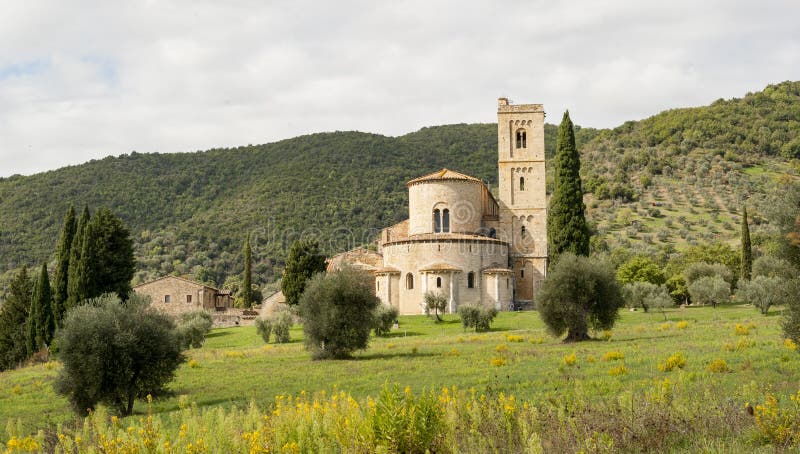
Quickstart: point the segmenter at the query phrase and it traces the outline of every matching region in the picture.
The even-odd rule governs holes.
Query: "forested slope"
[[[107,158],[31,176],[0,179],[0,272],[52,259],[62,216],[71,202],[76,208],[108,206],[123,219],[133,234],[139,266],[138,281],[166,273],[188,274],[221,285],[228,275],[241,271],[240,252],[247,232],[252,233],[257,283],[277,280],[289,242],[303,234],[320,238],[330,254],[369,241],[377,230],[407,217],[406,180],[446,166],[496,184],[496,126],[492,124],[462,124],[426,128],[400,137],[353,132],[318,133],[269,144],[177,154],[131,154]],[[742,201],[763,198],[778,176],[797,174],[789,159],[800,157],[800,82],[785,82],[739,99],[717,101],[706,107],[672,110],[610,130],[578,129],[577,140],[583,155],[583,173],[590,219],[599,234],[593,244],[597,250],[619,246],[651,253],[668,252],[688,243],[735,239],[737,214]],[[546,149],[549,157],[555,148],[555,126],[546,125]]]

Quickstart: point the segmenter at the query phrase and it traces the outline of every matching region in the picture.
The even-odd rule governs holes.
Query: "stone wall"
[[[508,263],[508,244],[495,240],[477,238],[471,241],[466,240],[458,241],[433,240],[429,241],[411,241],[384,245],[384,257],[386,266],[397,269],[400,274],[388,274],[381,276],[383,280],[380,284],[384,290],[378,293],[385,303],[397,307],[401,314],[412,314],[419,313],[425,290],[441,291],[450,297],[450,279],[454,280],[454,295],[457,305],[484,302],[494,304],[494,300],[485,302],[486,297],[494,293],[485,293],[483,289],[485,282],[481,272],[488,268],[506,268]],[[424,273],[420,272],[436,264],[446,264],[461,270],[456,272],[446,270]],[[468,272],[475,273],[474,289],[468,287]],[[411,290],[406,285],[409,273],[413,276],[414,286]],[[436,288],[436,278],[442,278],[442,288]],[[387,295],[386,288],[394,299],[386,301]]]

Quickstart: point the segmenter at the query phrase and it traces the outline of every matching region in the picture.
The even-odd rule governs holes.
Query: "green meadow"
[[[686,412],[687,424],[703,424],[702,416],[728,412],[733,422],[720,446],[711,441],[709,447],[759,447],[757,426],[745,410],[745,404],[764,402],[769,393],[783,403],[800,388],[800,354],[781,336],[780,308],[763,317],[750,306],[724,306],[668,310],[665,314],[622,311],[614,331],[595,334],[595,340],[569,345],[549,336],[536,312],[499,313],[490,332],[465,332],[456,316],[447,316],[440,324],[425,316],[401,316],[400,327],[387,337],[371,339],[369,348],[344,361],[312,361],[303,346],[301,326],[293,327],[289,344],[264,344],[252,326],[212,330],[202,348],[190,350],[171,387],[175,395],[155,400],[149,410],[146,402],[138,402],[132,421],[150,412],[165,416],[179,412],[190,402],[198,407],[245,408],[251,403],[264,409],[274,406],[277,397],[344,391],[357,400],[378,396],[387,385],[417,393],[452,388],[496,395],[500,393],[542,408],[562,408],[623,405],[660,400],[667,394],[677,412]],[[6,443],[13,433],[20,435],[55,426],[78,427],[81,421],[73,416],[65,399],[53,393],[52,384],[60,366],[54,361],[0,374],[0,423],[5,423],[9,433],[0,433],[0,441]],[[686,362],[670,371],[661,370],[670,358],[678,353]],[[166,419],[164,425],[179,424],[178,419]]]

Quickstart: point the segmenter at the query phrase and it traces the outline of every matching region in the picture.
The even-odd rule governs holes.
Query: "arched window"
[[[519,181],[519,185],[520,191],[524,191],[525,189],[525,181],[524,177],[520,177]]]
[[[524,238],[526,237],[526,232],[527,234],[526,228],[527,227],[523,226],[521,228],[521,237]]]
[[[473,272],[469,272],[467,276],[467,284],[468,288],[474,288],[475,273]]]
[[[376,290],[379,291],[380,291],[380,281],[378,280],[376,280]]]
[[[510,287],[509,286],[509,280],[510,279],[506,278],[506,288]]]
[[[440,210],[436,208],[433,212],[434,233],[440,233],[441,231],[441,217]]]
[[[437,288],[441,288],[442,286],[442,281],[441,277],[437,277],[436,282],[436,286]]]
[[[520,269],[520,278],[524,278],[525,274],[525,273],[524,269]]]
[[[445,233],[449,233],[450,231],[449,213],[449,209],[444,209],[443,212],[442,221],[443,227],[442,231]]]
[[[496,229],[494,228],[490,228],[489,231],[489,237],[492,238],[496,238]]]
[[[406,277],[406,288],[410,290],[414,288],[414,281],[413,274],[409,273],[408,273]]]
[[[526,131],[523,129],[519,129],[516,133],[516,148],[526,148]]]

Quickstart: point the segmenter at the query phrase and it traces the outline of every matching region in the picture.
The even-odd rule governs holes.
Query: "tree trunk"
[[[580,342],[581,341],[589,340],[590,338],[588,334],[588,328],[585,319],[582,320],[574,326],[569,328],[567,335],[568,336],[564,339],[564,343]]]

